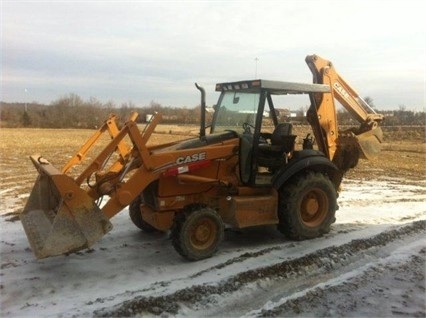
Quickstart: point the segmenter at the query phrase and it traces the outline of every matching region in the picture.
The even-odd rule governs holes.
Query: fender
[[[295,152],[294,158],[290,160],[289,164],[279,170],[272,180],[272,184],[275,189],[278,189],[292,177],[298,173],[305,170],[321,171],[326,171],[333,175],[338,173],[338,169],[336,165],[327,158],[325,156],[322,152],[314,150],[301,150],[303,151]],[[332,181],[334,180],[333,176],[330,176]]]

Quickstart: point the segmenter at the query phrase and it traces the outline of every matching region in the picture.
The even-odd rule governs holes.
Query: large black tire
[[[330,231],[330,225],[335,222],[335,213],[337,209],[337,193],[335,187],[328,177],[320,173],[309,173],[305,175],[300,175],[293,179],[288,185],[284,185],[280,190],[279,197],[279,221],[278,229],[289,238],[295,240],[302,240],[316,238]]]
[[[174,221],[171,231],[172,244],[177,252],[182,256],[189,260],[194,261],[211,257],[217,251],[218,247],[224,236],[224,225],[220,216],[211,208],[199,206],[193,206],[177,214]]]
[[[129,215],[132,221],[137,227],[145,232],[150,233],[158,232],[160,230],[158,230],[145,221],[143,220],[140,209],[141,202],[141,198],[139,197],[138,197],[130,204],[129,209]]]

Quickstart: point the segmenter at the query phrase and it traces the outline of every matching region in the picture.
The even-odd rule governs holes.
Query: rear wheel
[[[137,227],[145,232],[150,233],[157,232],[158,230],[145,221],[143,219],[141,213],[140,206],[142,202],[141,198],[139,197],[138,197],[130,204],[129,209],[129,215],[132,221]]]
[[[280,222],[278,228],[284,234],[291,239],[300,240],[315,238],[330,231],[330,225],[335,222],[335,212],[337,208],[337,195],[336,190],[332,182],[324,175],[320,173],[308,173],[310,174],[300,176],[291,183],[283,187],[280,191],[280,197],[279,216]]]
[[[196,206],[187,209],[177,214],[171,231],[172,242],[175,249],[180,255],[190,260],[201,260],[212,256],[217,250],[218,246],[223,239],[224,235],[224,225],[220,216],[212,208]]]

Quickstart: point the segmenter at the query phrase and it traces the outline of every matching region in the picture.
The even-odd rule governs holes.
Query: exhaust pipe
[[[205,122],[206,102],[206,96],[205,89],[197,84],[196,82],[195,84],[196,88],[200,91],[201,95],[201,106],[200,104],[201,110],[200,129],[200,138],[205,136],[205,131],[206,127]]]

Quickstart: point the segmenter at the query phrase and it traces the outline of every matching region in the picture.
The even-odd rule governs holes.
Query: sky
[[[342,77],[363,97],[370,97],[377,109],[390,110],[404,106],[407,110],[424,111],[426,96],[426,24],[423,1],[407,0],[357,0],[335,1],[329,0],[227,1],[37,1],[1,0],[1,100],[5,102],[37,102],[46,104],[73,93],[87,100],[93,97],[104,103],[110,101],[116,104],[131,103],[142,107],[154,102],[166,106],[195,108],[200,102],[200,95],[194,85],[195,81],[206,89],[208,106],[214,104],[218,96],[214,89],[216,83],[257,78],[312,83],[312,76],[304,60],[307,54],[316,54],[331,61]],[[302,101],[292,102],[310,104],[307,98]]]

